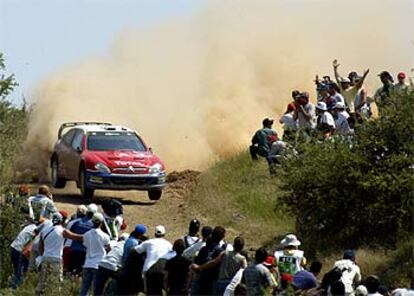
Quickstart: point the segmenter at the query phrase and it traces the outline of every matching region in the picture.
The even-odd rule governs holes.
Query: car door
[[[71,144],[74,136],[76,132],[74,129],[70,129],[66,134],[65,133],[59,141],[58,145],[56,147],[56,152],[58,159],[60,175],[65,178],[65,179],[70,180],[69,171],[70,173],[70,157],[69,157],[71,150]]]
[[[81,162],[81,154],[83,150],[83,143],[84,133],[81,129],[76,129],[75,134],[72,140],[71,144],[70,151],[68,154],[68,174],[72,180],[77,180],[78,178],[80,162]]]

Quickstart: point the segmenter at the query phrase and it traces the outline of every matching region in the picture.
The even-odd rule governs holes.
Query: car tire
[[[92,199],[94,195],[94,189],[87,187],[86,182],[86,174],[84,169],[82,167],[79,174],[79,181],[81,193],[82,197],[86,199]]]
[[[52,186],[55,188],[64,188],[66,184],[66,179],[59,177],[58,173],[58,169],[59,167],[57,159],[55,159],[52,161],[51,168],[51,176]]]
[[[162,191],[160,190],[152,190],[148,191],[148,196],[150,200],[155,201],[159,200],[160,199],[162,195]]]

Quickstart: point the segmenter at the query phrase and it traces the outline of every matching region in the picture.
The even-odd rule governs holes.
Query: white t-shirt
[[[284,130],[293,131],[297,130],[298,123],[297,122],[294,118],[293,115],[293,113],[284,113],[280,119],[280,123],[283,124],[283,128]]]
[[[228,284],[224,292],[223,296],[233,296],[237,286],[241,283],[243,275],[244,269],[245,268],[240,268],[234,276],[231,281],[230,284]]]
[[[143,272],[147,271],[162,257],[172,250],[172,244],[163,238],[155,238],[145,241],[140,245],[134,248],[139,253],[146,253],[146,257],[143,268]]]
[[[326,111],[321,115],[320,123],[322,124],[324,123],[334,128],[336,127],[334,118],[333,118],[332,114],[327,111]]]
[[[336,94],[331,97],[337,102],[343,102],[341,103],[346,104],[345,101],[344,97],[339,93],[334,93]]]
[[[293,275],[302,270],[303,270],[302,265],[302,261],[304,257],[304,252],[301,250],[295,250],[292,254],[288,254],[286,253],[282,250],[274,252],[274,257],[276,258],[279,270],[282,273],[287,273]]]
[[[348,119],[350,116],[347,111],[343,110],[343,111],[337,113],[337,119],[335,120],[336,130],[339,133],[343,134],[347,134],[351,132],[352,131],[349,125],[348,120]]]
[[[34,230],[38,227],[34,224],[30,224],[26,226],[25,226],[18,235],[12,243],[11,246],[13,248],[17,251],[20,252],[22,252],[25,245],[32,239]]]
[[[298,114],[298,124],[299,128],[310,128],[312,129],[316,127],[316,119],[315,106],[311,103],[309,103],[304,106],[305,111],[312,117],[310,118],[312,119],[308,120],[303,113],[299,111]]]
[[[202,239],[198,236],[194,236],[186,235],[187,236],[183,236],[181,239],[184,241],[185,245],[186,246],[190,247]]]
[[[123,241],[116,242],[111,249],[109,253],[106,254],[100,262],[98,265],[113,271],[117,271],[121,266],[122,268],[122,259],[125,242],[125,241],[121,240]]]
[[[60,225],[56,225],[51,227],[42,229],[41,236],[43,240],[44,248],[43,257],[47,257],[57,259],[62,259],[64,239],[63,234],[64,228]]]
[[[85,262],[83,268],[89,268],[98,269],[99,262],[103,259],[106,254],[105,246],[109,245],[110,240],[109,235],[105,233],[99,228],[95,228],[86,232],[83,237],[83,244],[86,248],[86,257]]]
[[[345,291],[347,295],[348,294],[353,293],[354,290],[353,285],[354,281],[358,282],[361,281],[361,277],[360,268],[351,260],[347,259],[343,259],[336,262],[335,261],[334,267],[336,267],[342,270],[342,275],[341,280],[345,287]]]

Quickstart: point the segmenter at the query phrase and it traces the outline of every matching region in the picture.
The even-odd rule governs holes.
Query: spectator
[[[363,86],[358,90],[358,91],[356,95],[354,103],[355,109],[355,119],[360,123],[367,119],[371,117],[371,111],[370,106],[368,101],[367,92]],[[362,79],[361,77],[357,75],[354,79],[356,85]]]
[[[355,296],[367,296],[368,294],[367,288],[363,285],[360,285],[356,287],[355,292]]]
[[[261,156],[267,159],[269,153],[271,142],[271,137],[277,136],[277,134],[272,128],[273,123],[274,121],[268,118],[265,118],[262,123],[263,124],[263,128],[257,131],[253,137],[251,141],[252,145],[250,147],[250,153],[253,160],[257,160],[258,159],[257,155]]]
[[[345,106],[345,100],[343,96],[337,91],[337,87],[336,84],[332,83],[328,85],[328,90],[329,94],[334,102],[336,103],[338,102],[342,102]]]
[[[276,251],[274,255],[277,261],[278,267],[280,274],[286,273],[294,276],[297,272],[301,271],[306,264],[306,259],[304,256],[304,252],[298,249],[301,243],[294,234],[288,234],[282,239],[281,244],[284,250]]]
[[[204,247],[206,244],[207,239],[210,238],[213,230],[210,226],[204,226],[201,230],[201,240],[197,242],[190,247],[184,250],[183,256],[187,258],[191,261],[195,260],[194,259],[198,254],[202,247]]]
[[[186,249],[190,247],[201,240],[198,234],[200,230],[200,221],[196,219],[194,219],[190,221],[188,234],[186,235],[182,238],[184,242],[185,246],[185,250]]]
[[[144,237],[147,231],[146,227],[142,224],[137,224],[134,229],[134,230],[130,235],[126,241],[124,247],[122,260],[123,264],[125,264],[129,257],[131,250],[135,248],[137,246],[142,243]]]
[[[164,285],[167,295],[189,295],[190,285],[190,275],[189,268],[191,264],[190,260],[183,256],[183,253],[185,248],[185,244],[183,240],[179,239],[174,242],[173,249],[176,255],[171,259],[166,262],[165,269]]]
[[[38,188],[38,194],[35,196],[29,197],[28,201],[30,218],[37,224],[38,224],[41,218],[50,219],[53,213],[56,213],[57,211],[52,199],[52,194],[48,186],[43,185]]]
[[[68,230],[63,228],[63,216],[59,213],[53,213],[51,221],[53,226],[43,227],[39,235],[40,236],[39,247],[39,252],[41,256],[38,258],[40,262],[40,269],[37,286],[35,291],[35,295],[41,295],[45,293],[45,289],[59,286],[59,284],[62,280],[62,260],[64,239],[69,238],[73,240],[82,240],[82,236],[73,233]],[[48,291],[47,296],[53,291]]]
[[[157,263],[157,261],[172,250],[172,245],[164,238],[166,231],[164,226],[158,225],[155,229],[155,238],[147,240],[134,249],[140,254],[145,253],[146,257],[143,268],[144,282],[146,294],[151,295],[159,295],[162,291],[163,282],[163,278],[164,277],[160,276],[159,270],[150,269]]]
[[[360,269],[356,263],[355,259],[355,255],[354,251],[350,250],[346,250],[343,255],[343,259],[335,262],[334,267],[342,271],[342,275],[341,280],[345,287],[345,295],[349,296],[354,294],[354,288],[361,280],[361,274]]]
[[[316,127],[316,121],[315,106],[309,102],[309,93],[305,92],[300,94],[295,111],[294,119],[298,121],[298,128],[304,132],[305,132],[305,136],[309,136],[312,134],[312,130]]]
[[[374,100],[378,108],[379,112],[380,115],[384,115],[384,108],[390,104],[391,102],[391,97],[392,93],[394,90],[394,80],[390,73],[386,71],[382,71],[378,76],[379,76],[381,81],[383,85],[382,87],[378,88],[374,96]]]
[[[11,253],[11,262],[13,266],[14,274],[10,287],[15,290],[20,283],[22,274],[26,273],[28,268],[29,262],[26,256],[24,256],[23,252],[26,246],[30,243],[33,238],[33,234],[36,226],[30,218],[26,224],[12,243],[10,247]]]
[[[282,116],[279,121],[283,126],[283,130],[284,130],[283,136],[284,140],[294,140],[294,136],[298,128],[297,121],[294,117],[294,114],[296,107],[294,103],[290,103],[288,106],[286,111]]]
[[[379,278],[375,275],[371,275],[366,278],[364,285],[367,289],[368,293],[368,296],[380,296],[382,295],[378,293],[378,289],[380,285],[380,283]]]
[[[83,244],[86,249],[86,255],[85,262],[83,266],[82,279],[80,295],[85,296],[87,295],[91,287],[94,287],[96,284],[97,273],[99,264],[104,257],[106,252],[110,250],[109,244],[110,240],[109,236],[101,230],[101,228],[104,218],[101,213],[94,213],[91,220],[93,224],[93,228],[85,233],[83,239]]]
[[[395,84],[394,89],[397,94],[401,95],[408,94],[410,90],[410,86],[406,81],[406,74],[403,72],[399,72],[397,76],[397,78],[398,82]]]
[[[278,286],[274,278],[268,268],[263,265],[263,261],[264,262],[268,256],[267,249],[261,248],[256,251],[255,256],[255,262],[250,265],[244,270],[243,274],[242,281],[246,286],[247,291],[247,295],[266,295],[265,291],[273,290]]]
[[[317,129],[323,133],[324,137],[328,137],[332,135],[334,132],[336,127],[335,125],[335,121],[332,115],[328,111],[326,104],[325,102],[319,101],[316,107],[318,117],[317,118]]]
[[[305,291],[305,290],[309,290],[317,287],[318,285],[317,276],[318,276],[320,272],[322,267],[322,263],[318,261],[315,261],[311,263],[311,265],[309,271],[305,270],[300,271],[295,274],[293,278],[293,284],[297,289]]]
[[[345,110],[345,106],[343,103],[339,102],[335,105],[334,109],[335,113],[335,124],[336,130],[335,128],[336,133],[340,134],[345,135],[352,133],[353,131],[350,126],[349,121],[351,120],[350,117],[349,113]]]
[[[68,270],[71,274],[76,275],[80,275],[82,271],[83,266],[85,262],[86,254],[87,251],[85,246],[82,242],[78,241],[72,241],[70,247],[70,259],[68,265]],[[71,226],[67,228],[74,233],[82,235],[94,228],[94,223],[91,218],[96,214],[98,209],[95,204],[91,204],[87,206],[87,211],[86,216],[77,220]]]
[[[338,69],[340,65],[337,60],[334,60],[333,63],[334,72],[337,83],[338,82],[341,94],[342,94],[345,100],[345,102],[348,107],[350,113],[354,115],[355,111],[354,101],[356,97],[358,92],[361,88],[363,84],[365,79],[369,72],[369,69],[366,70],[361,78],[353,85],[352,84],[351,80],[348,78],[343,78],[339,75],[338,70]],[[351,77],[352,79],[352,74]]]
[[[101,208],[102,206],[104,220],[103,223],[103,231],[107,233],[111,240],[118,240],[120,235],[121,231],[126,229],[125,221],[123,218],[123,208],[122,204],[119,200],[113,199],[105,199],[102,203]]]
[[[99,295],[103,295],[105,286],[108,280],[112,279],[114,282],[116,277],[116,273],[122,266],[122,256],[124,251],[125,239],[129,237],[123,234],[118,242],[113,243],[111,249],[102,259],[99,263],[94,290],[94,296]],[[111,291],[108,293],[104,293],[106,294],[115,295],[115,289],[106,289]]]

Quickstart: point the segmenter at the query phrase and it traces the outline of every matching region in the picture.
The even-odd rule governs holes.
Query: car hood
[[[143,168],[148,168],[152,166],[157,163],[161,163],[164,169],[163,164],[158,157],[149,151],[142,152],[138,151],[126,150],[119,151],[88,151],[86,157],[88,162],[94,165],[99,162],[103,163],[111,169],[118,168],[126,167]]]

